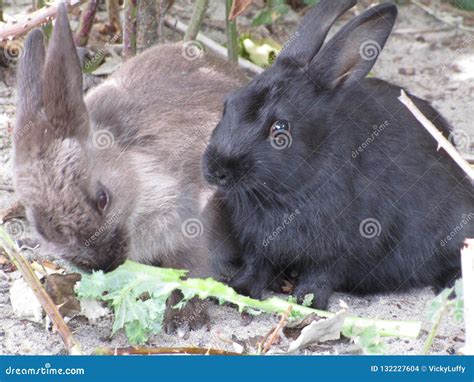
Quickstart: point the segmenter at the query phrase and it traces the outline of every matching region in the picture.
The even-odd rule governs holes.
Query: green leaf
[[[271,25],[273,22],[273,14],[272,10],[268,9],[265,9],[260,12],[254,19],[252,23],[252,26],[257,27],[255,26],[266,25]]]
[[[272,313],[286,313],[291,305],[290,319],[300,318],[309,314],[315,314],[322,317],[333,317],[333,313],[322,311],[299,305],[292,301],[287,301],[274,297],[261,301],[237,294],[231,287],[209,278],[205,279],[185,278],[187,272],[182,270],[166,269],[140,264],[131,261],[127,261],[112,272],[105,274],[101,271],[83,276],[81,281],[76,285],[76,293],[80,299],[93,299],[107,302],[114,311],[115,318],[112,330],[112,335],[123,328],[131,345],[143,344],[152,335],[160,332],[163,323],[167,300],[173,291],[179,289],[184,296],[183,301],[177,304],[178,309],[182,307],[184,303],[194,297],[205,299],[209,297],[216,298],[220,303],[228,302],[237,306],[240,311],[245,311],[251,314]],[[420,328],[421,322],[400,322],[366,319],[355,317],[347,317],[344,323],[344,327],[347,332],[353,326],[365,328],[371,326],[375,326],[378,334],[417,337]]]
[[[304,296],[304,301],[303,299],[302,305],[305,306],[310,307],[312,305],[314,298],[314,294],[312,293]]]

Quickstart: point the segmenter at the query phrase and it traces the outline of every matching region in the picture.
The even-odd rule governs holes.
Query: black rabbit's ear
[[[18,72],[17,89],[18,87],[17,102],[17,117],[21,124],[24,119],[30,119],[39,112],[42,104],[42,74],[45,58],[45,51],[43,35],[40,29],[34,29],[28,36],[24,44],[24,53],[21,58]]]
[[[309,66],[309,72],[319,85],[327,89],[332,89],[342,84],[349,84],[363,79],[370,72],[387,40],[395,23],[398,11],[394,4],[385,3],[368,10],[348,23],[325,45],[311,62]]]
[[[289,58],[297,62],[302,65],[308,64],[317,53],[321,47],[331,27],[338,17],[351,8],[357,3],[357,0],[320,0],[318,4],[311,9],[304,17],[296,33],[291,37],[279,56],[279,59]]]
[[[47,52],[44,72],[43,93],[44,109],[49,121],[53,123],[56,130],[53,135],[67,137],[79,132],[78,129],[84,126],[87,114],[85,105],[83,99],[83,86],[82,71],[67,16],[67,9],[65,4],[61,3],[58,8],[58,13],[51,39]]]

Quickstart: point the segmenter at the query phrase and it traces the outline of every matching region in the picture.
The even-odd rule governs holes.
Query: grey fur
[[[243,84],[243,75],[227,63],[221,62],[207,53],[194,60],[184,58],[181,44],[157,46],[123,64],[108,80],[92,90],[83,98],[82,91],[82,75],[65,9],[61,8],[45,58],[42,32],[35,30],[28,37],[19,70],[16,130],[14,136],[14,170],[15,186],[20,201],[25,205],[28,219],[47,245],[51,245],[65,257],[84,268],[112,270],[127,258],[142,262],[171,267],[192,269],[193,274],[208,274],[206,252],[201,244],[204,234],[192,239],[183,234],[182,225],[188,219],[199,218],[207,189],[201,175],[201,157],[211,131],[220,119],[224,95]],[[96,197],[99,189],[106,189],[110,197],[109,205],[104,212],[98,211]]]

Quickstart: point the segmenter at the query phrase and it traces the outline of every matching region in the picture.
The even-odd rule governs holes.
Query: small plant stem
[[[230,18],[233,0],[226,0],[226,27],[227,41],[228,59],[230,62],[237,63],[238,61],[238,38],[236,22],[235,20],[231,21]]]
[[[99,2],[99,0],[89,0],[86,5],[85,9],[82,11],[78,28],[76,33],[74,37],[75,44],[79,47],[83,47],[87,45],[88,40],[94,21]]]
[[[190,23],[187,29],[184,37],[184,41],[190,41],[195,40],[200,30],[204,16],[209,4],[209,0],[197,0],[195,5]]]
[[[158,42],[158,31],[157,8],[156,0],[140,0],[137,4],[137,29],[136,46],[137,52],[141,52]]]
[[[123,57],[125,60],[133,57],[136,53],[136,47],[137,25],[137,0],[124,0],[124,15],[123,38]]]
[[[427,339],[424,344],[423,351],[425,355],[429,354],[432,345],[435,338],[441,322],[443,316],[447,309],[448,305],[449,304],[444,304],[444,306],[439,310],[437,318],[432,327],[430,331]]]

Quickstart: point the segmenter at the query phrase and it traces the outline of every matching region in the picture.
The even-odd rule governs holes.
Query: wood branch
[[[94,353],[97,355],[149,355],[182,354],[205,355],[231,355],[233,356],[242,354],[216,349],[211,349],[190,347],[164,348],[157,348],[145,347],[141,348],[129,347],[124,348],[97,348]]]
[[[195,5],[190,23],[187,29],[184,37],[184,41],[191,41],[195,40],[200,30],[204,16],[209,4],[209,0],[197,0]]]
[[[440,147],[445,150],[466,174],[470,177],[471,181],[474,181],[474,170],[469,164],[461,155],[457,150],[443,135],[434,125],[432,122],[427,119],[411,100],[402,89],[399,99],[410,111],[416,118],[426,129],[435,139],[438,143],[438,150]]]
[[[123,51],[122,53],[124,60],[128,59],[132,57],[136,54],[136,45],[137,23],[137,0],[125,0],[124,5],[124,15],[123,38]]]
[[[196,39],[219,56],[223,58],[227,58],[227,50],[222,46],[213,40],[201,33],[196,36]],[[241,57],[239,57],[238,61],[238,65],[242,68],[254,74],[259,74],[263,72],[263,68]],[[173,29],[184,35],[188,27],[187,25],[179,21],[175,20],[171,18],[165,18],[165,24],[168,28]]]
[[[59,311],[59,310],[43,287],[35,272],[29,263],[21,254],[17,246],[4,230],[0,226],[0,241],[4,250],[8,256],[11,262],[15,265],[22,275],[25,281],[34,293],[36,297],[51,320],[54,326],[60,335],[69,354],[74,355],[82,354],[80,345],[74,337],[70,329],[64,321]]]
[[[89,0],[86,5],[85,9],[81,12],[80,22],[76,33],[74,37],[75,44],[79,47],[83,47],[87,45],[88,40],[94,21],[97,9],[99,4],[99,0]]]
[[[293,306],[289,306],[286,312],[283,314],[279,323],[273,332],[270,338],[264,347],[263,352],[263,354],[266,354],[269,350],[275,341],[276,337],[288,320],[289,314],[291,313],[292,307]]]
[[[10,40],[24,35],[32,29],[46,23],[50,22],[56,16],[58,8],[56,4],[51,6],[42,8],[12,23],[8,23],[0,28],[0,41]],[[69,10],[82,4],[86,0],[79,0],[75,2],[67,2]]]
[[[463,278],[464,308],[464,319],[466,331],[466,339],[464,348],[462,350],[463,354],[468,355],[474,355],[474,239],[466,239],[465,246],[461,251],[462,270]]]
[[[158,39],[158,30],[157,9],[157,5],[155,0],[141,0],[138,2],[137,17],[137,39],[136,46],[137,52],[141,52],[152,46],[157,43]]]

